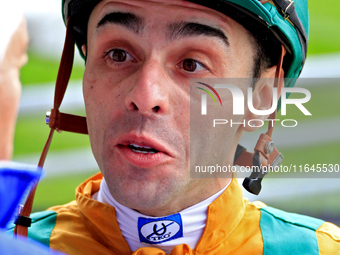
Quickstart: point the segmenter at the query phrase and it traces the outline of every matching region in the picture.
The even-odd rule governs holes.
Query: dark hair
[[[257,79],[261,76],[262,71],[268,68],[277,64],[279,60],[281,51],[281,45],[279,41],[275,38],[273,34],[270,34],[268,29],[264,30],[260,28],[256,28],[258,29],[252,30],[247,29],[253,48],[254,52],[253,63],[252,78]]]
[[[252,78],[258,79],[261,75],[262,71],[278,63],[281,51],[281,44],[268,27],[266,23],[262,20],[248,14],[244,11],[240,11],[240,10],[231,6],[228,10],[230,17],[243,26],[248,32],[249,37],[253,47],[254,53],[254,57],[252,74]]]

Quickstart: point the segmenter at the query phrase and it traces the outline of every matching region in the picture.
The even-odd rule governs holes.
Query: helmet
[[[284,59],[283,66],[286,78],[298,78],[305,62],[308,43],[308,5],[307,0],[298,0],[294,1],[288,0],[226,0],[188,0],[191,2],[205,6],[220,12],[230,17],[242,25],[247,29],[256,33],[262,32],[262,39],[260,43],[265,43],[265,49],[270,50],[273,46],[273,38],[277,39],[285,48],[287,53]],[[93,9],[101,0],[62,0],[62,10],[63,18],[65,23],[70,17],[72,28],[76,43],[83,58],[84,56],[80,47],[86,43],[87,25],[88,19]],[[285,86],[294,86],[296,79],[287,79]]]

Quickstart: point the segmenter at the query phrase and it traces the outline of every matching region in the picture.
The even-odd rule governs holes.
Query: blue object
[[[0,161],[0,202],[1,206],[0,211],[0,229],[5,229],[7,225],[12,219],[17,210],[19,203],[30,186],[42,176],[42,170],[36,166],[26,164],[10,162],[6,161]]]
[[[41,177],[43,172],[42,169],[37,167],[37,166],[19,163],[0,161],[0,202],[1,206],[0,213],[0,254],[13,255],[63,255],[63,253],[50,250],[48,247],[33,240],[29,240],[26,238],[20,237],[13,238],[13,234],[9,234],[4,232],[7,225],[14,217],[20,201],[30,186],[36,182]]]
[[[0,254],[9,255],[63,255],[63,253],[58,252],[50,250],[49,248],[33,240],[29,240],[29,243],[26,238],[22,238],[18,237],[13,239],[12,235],[8,235],[7,233],[0,231]]]

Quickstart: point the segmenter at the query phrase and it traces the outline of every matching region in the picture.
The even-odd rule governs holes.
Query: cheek
[[[171,120],[172,119],[177,123],[178,127],[179,128],[183,130],[188,130],[190,127],[190,97],[187,95],[176,95],[171,97],[173,98],[170,102],[170,103],[173,107],[170,107],[170,113],[172,116]]]
[[[86,111],[87,120],[90,127],[92,127],[92,123],[96,117],[99,111],[100,112],[101,111],[99,106],[100,102],[102,102],[98,96],[99,92],[98,91],[99,87],[98,86],[98,80],[97,80],[95,75],[94,75],[90,72],[85,71],[83,79],[83,92]]]
[[[83,81],[83,91],[86,113],[87,123],[89,135],[90,140],[92,149],[95,157],[98,160],[97,155],[99,155],[102,142],[102,127],[105,127],[105,123],[106,119],[105,117],[106,113],[104,112],[105,108],[105,101],[101,91],[100,85],[101,81],[97,80],[95,75],[93,75],[85,70]]]
[[[201,115],[201,95],[195,95],[191,103],[191,122],[190,137],[191,161],[192,165],[213,165],[217,163],[221,164],[227,159],[233,158],[232,155],[235,142],[235,137],[241,124],[238,123],[243,123],[244,115],[233,115],[233,97],[231,92],[226,88],[218,88],[217,92],[221,98],[223,106],[222,107],[216,97],[217,105],[215,105],[212,99],[207,94],[207,115]],[[244,93],[247,84],[239,84],[239,82],[235,83],[235,79],[229,80],[221,79],[219,80],[214,79],[210,80],[205,80],[207,84],[213,85],[216,84],[233,84],[239,88]],[[232,161],[227,163],[232,165]],[[195,87],[194,91],[191,93],[195,93]]]
[[[87,65],[85,71],[83,79],[83,91],[84,99],[86,110],[86,114],[90,121],[91,125],[93,121],[94,127],[99,125],[95,123],[103,123],[106,121],[108,122],[110,118],[114,118],[116,110],[118,109],[118,105],[122,105],[122,98],[125,91],[121,91],[121,85],[113,85],[117,83],[111,79],[110,75],[101,73],[95,70],[89,65]]]

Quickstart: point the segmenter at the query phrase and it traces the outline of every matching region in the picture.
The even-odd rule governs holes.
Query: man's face
[[[189,163],[190,159],[190,78],[250,77],[253,61],[253,52],[248,34],[242,26],[224,15],[204,7],[184,1],[104,0],[97,5],[90,16],[88,28],[87,60],[83,83],[88,127],[93,153],[115,199],[122,204],[150,215],[169,214],[183,209],[214,194],[226,184],[226,179],[190,179]],[[216,134],[213,129],[204,131],[201,141],[197,140],[195,144],[204,143],[208,158],[222,143],[225,151],[223,160],[231,165],[236,145],[241,135],[240,127],[228,128],[224,133]]]

